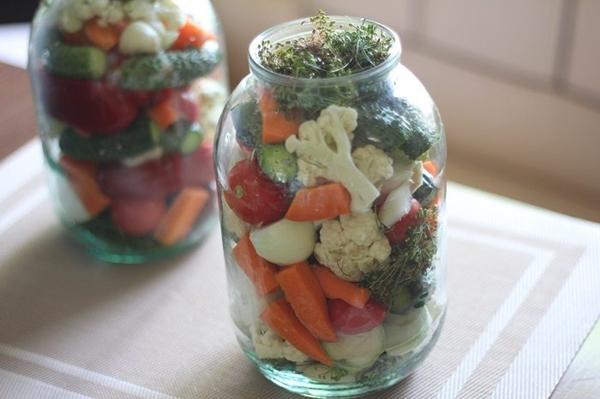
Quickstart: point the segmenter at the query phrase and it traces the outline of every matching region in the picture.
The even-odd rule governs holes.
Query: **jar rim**
[[[308,78],[291,76],[272,71],[263,65],[258,54],[259,46],[265,39],[275,43],[283,40],[287,40],[304,36],[312,31],[312,26],[307,18],[302,18],[279,24],[267,29],[255,37],[249,45],[248,56],[250,71],[262,80],[275,84],[288,86],[333,85],[346,84],[350,81],[357,82],[374,79],[388,72],[399,62],[401,54],[401,43],[398,35],[391,27],[367,18],[348,16],[328,16],[331,20],[335,22],[337,26],[349,26],[367,22],[376,25],[384,34],[392,39],[388,57],[378,65],[349,75],[323,78]]]

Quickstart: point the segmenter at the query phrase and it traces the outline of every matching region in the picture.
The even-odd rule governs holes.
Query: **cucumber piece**
[[[323,342],[323,348],[335,362],[337,367],[353,372],[359,371],[367,368],[373,365],[381,354],[385,351],[385,344],[386,340],[384,328],[380,325],[371,330],[363,333],[351,335],[344,335],[338,334],[338,341],[334,342]]]
[[[424,342],[429,332],[432,323],[432,319],[430,314],[426,307],[421,307],[403,315],[390,313],[382,325],[385,330],[385,351],[392,356],[402,356],[413,351],[418,349]]]
[[[422,206],[426,206],[430,204],[436,194],[438,190],[433,180],[433,176],[424,170],[422,176],[422,184],[417,188],[413,194],[413,197],[419,201]]]
[[[176,88],[186,86],[195,79],[208,74],[214,69],[221,59],[221,55],[218,45],[214,42],[208,42],[200,49],[166,52],[153,55],[146,55],[130,57],[122,64],[119,85],[123,88],[129,90],[157,90],[165,88]]]
[[[114,135],[108,136],[100,136],[84,137],[69,128],[62,133],[60,137],[59,144],[61,151],[74,159],[101,162],[114,161],[135,156],[151,150],[157,146],[159,139],[156,134],[156,129],[152,127],[153,123],[149,119],[144,117],[134,122],[130,127],[123,131]]]
[[[283,144],[262,145],[257,151],[258,163],[263,172],[275,182],[286,184],[293,180],[298,171],[296,156],[288,152]]]
[[[249,149],[254,149],[261,143],[262,127],[262,117],[259,110],[258,104],[254,101],[247,101],[236,106],[231,110],[233,123],[236,131],[236,138],[240,144]]]
[[[58,75],[70,78],[81,79],[97,79],[102,77],[106,72],[108,65],[108,60],[105,52],[97,48],[89,46],[71,46],[58,42],[47,49],[42,55],[43,62],[47,69]]]
[[[158,131],[160,138],[160,144],[166,152],[177,152],[185,154],[189,154],[196,150],[204,138],[204,134],[199,123],[194,123],[192,124],[186,121],[180,121],[175,124],[163,132]]]

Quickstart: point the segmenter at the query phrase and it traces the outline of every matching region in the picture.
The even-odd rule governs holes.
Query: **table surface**
[[[23,70],[15,67],[0,64],[0,84],[3,89],[3,93],[0,97],[0,159],[5,157],[14,151],[30,139],[36,135],[35,122],[29,84],[26,74]],[[600,394],[600,322],[598,322],[583,344],[577,355],[561,379],[552,396],[554,398],[598,398]],[[13,63],[9,57],[2,58],[2,49],[0,45],[0,58],[17,65],[22,65],[21,55],[12,56]],[[7,43],[4,39],[0,43]]]

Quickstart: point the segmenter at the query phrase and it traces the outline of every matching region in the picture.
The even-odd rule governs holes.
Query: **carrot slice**
[[[208,40],[212,40],[216,39],[214,35],[206,31],[196,24],[191,21],[188,21],[180,28],[178,37],[174,43],[171,48],[174,50],[181,50],[190,47],[199,48]]]
[[[107,51],[118,45],[120,35],[117,28],[111,25],[103,26],[99,25],[97,19],[92,19],[85,24],[84,29],[85,34],[89,41],[97,47]]]
[[[162,130],[167,128],[177,121],[178,117],[178,112],[174,105],[172,104],[170,100],[165,100],[154,106],[149,112],[150,117]]]
[[[274,144],[284,142],[288,137],[297,133],[299,126],[299,122],[287,119],[283,113],[277,111],[278,105],[271,91],[265,90],[260,97],[259,106],[262,118],[262,141],[266,144]]]
[[[191,230],[198,217],[208,202],[210,195],[207,190],[200,188],[185,188],[178,196],[166,214],[161,218],[154,235],[155,239],[164,245],[171,245],[186,237]]]
[[[326,300],[325,296],[317,278],[311,268],[306,262],[303,262],[287,267],[277,274],[276,279],[283,290],[286,298],[292,307],[297,317],[313,336],[324,341],[335,342],[337,339],[335,329],[329,317]]]
[[[337,276],[327,268],[323,266],[318,266],[314,271],[315,274],[326,297],[330,299],[340,299],[357,308],[363,309],[370,297],[370,291],[351,282],[344,280]]]
[[[255,285],[259,293],[263,295],[274,292],[278,289],[279,285],[276,279],[277,267],[273,264],[267,261],[258,255],[250,239],[248,232],[239,241],[233,249],[233,255],[236,261],[250,279]]]
[[[101,190],[95,178],[96,172],[95,166],[91,163],[74,160],[66,156],[62,156],[59,163],[67,175],[75,191],[83,204],[91,216],[95,216],[103,211],[111,204],[111,200]]]
[[[435,163],[434,162],[429,160],[430,161],[424,161],[422,165],[424,169],[428,172],[433,176],[437,175],[438,169]]]
[[[350,213],[351,197],[345,187],[339,183],[329,183],[320,186],[300,189],[296,194],[284,218],[295,221],[313,221],[329,219],[342,215]]]
[[[333,361],[324,350],[319,342],[302,324],[298,319],[289,303],[283,297],[270,303],[260,316],[263,321],[268,325],[282,338],[286,340],[292,345],[311,358],[329,366],[333,366]]]

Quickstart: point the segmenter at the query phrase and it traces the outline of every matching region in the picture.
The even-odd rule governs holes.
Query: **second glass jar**
[[[417,78],[400,63],[400,43],[396,34],[384,26],[375,24],[392,42],[389,58],[376,67],[344,77],[308,79],[291,77],[272,72],[260,62],[260,44],[285,42],[311,33],[311,25],[295,21],[272,28],[252,41],[249,57],[251,73],[237,86],[224,111],[216,143],[217,184],[220,203],[231,312],[240,346],[267,378],[289,390],[311,397],[348,397],[379,390],[402,380],[421,363],[437,339],[445,312],[445,176],[446,149],[442,125],[435,104]],[[362,19],[334,18],[336,29],[347,29]]]
[[[49,187],[60,219],[72,234],[94,255],[105,261],[121,263],[140,263],[174,254],[199,242],[216,223],[212,141],[219,116],[228,94],[225,64],[225,50],[218,21],[209,0],[53,0],[41,2],[33,23],[30,47],[29,68],[35,96],[40,132],[47,165]]]

